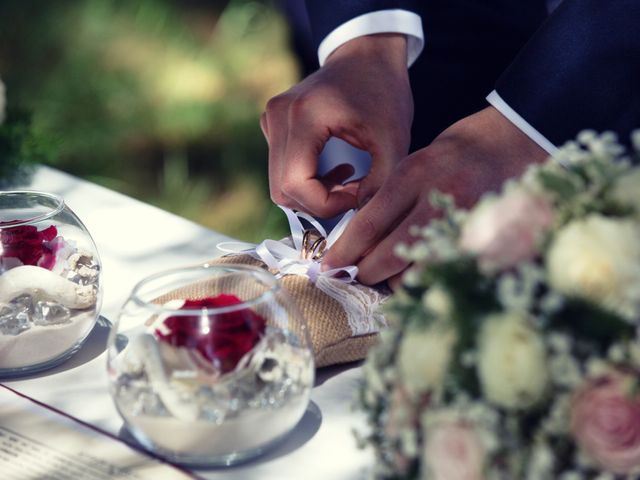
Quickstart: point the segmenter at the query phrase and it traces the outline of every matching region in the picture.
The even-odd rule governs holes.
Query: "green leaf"
[[[544,188],[555,194],[560,201],[568,201],[579,193],[576,185],[567,178],[547,171],[541,170],[539,173],[539,179]]]
[[[584,301],[576,299],[569,299],[561,310],[550,319],[550,326],[569,331],[573,337],[595,344],[604,352],[611,344],[624,338],[630,338],[634,336],[635,328],[617,315]]]

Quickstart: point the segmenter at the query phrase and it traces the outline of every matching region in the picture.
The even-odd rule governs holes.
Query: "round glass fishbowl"
[[[108,370],[111,394],[128,430],[143,447],[175,463],[194,466],[229,465],[256,456],[286,436],[301,419],[308,406],[315,370],[306,324],[298,308],[274,276],[264,270],[255,267],[227,264],[205,265],[157,273],[139,283],[125,303],[110,336],[108,351]]]
[[[96,323],[101,301],[101,265],[94,242],[83,224],[58,195],[33,191],[1,191],[0,196],[0,378],[20,376],[53,367],[61,363],[78,350]]]

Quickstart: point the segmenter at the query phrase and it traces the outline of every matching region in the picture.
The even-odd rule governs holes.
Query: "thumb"
[[[369,173],[361,180],[357,194],[357,203],[360,208],[366,204],[379,189],[388,177],[403,156],[394,149],[390,148],[373,157]]]

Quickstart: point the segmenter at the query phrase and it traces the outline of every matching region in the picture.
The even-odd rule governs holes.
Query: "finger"
[[[354,209],[356,201],[359,182],[350,182],[344,185],[336,185],[330,188],[330,193],[341,192],[347,194],[353,199],[354,205]]]
[[[402,288],[402,282],[404,274],[406,270],[406,269],[402,271],[402,272],[391,277],[387,280],[387,285],[394,293]]]
[[[323,261],[323,270],[357,264],[367,251],[374,247],[397,223],[401,219],[412,209],[416,201],[416,195],[408,188],[399,188],[391,178],[354,217],[349,224],[342,235],[327,253]]]
[[[321,181],[330,189],[337,185],[341,185],[350,177],[355,173],[355,168],[350,164],[340,164],[335,167],[320,178]]]
[[[355,194],[355,189],[347,187],[341,188],[335,187],[329,190],[320,180],[313,178],[308,178],[303,180],[299,177],[294,181],[286,178],[283,182],[283,191],[290,200],[301,205],[300,209],[314,216],[322,218],[330,218],[346,211],[357,207],[357,202]],[[289,177],[289,172],[287,171],[284,177]]]
[[[354,199],[356,198],[359,185],[359,181],[354,181],[346,183],[344,182],[355,173],[355,168],[349,164],[340,164],[320,178],[321,181],[325,186],[329,190],[330,194],[340,192],[347,194]]]
[[[283,94],[270,99],[266,106],[265,111],[262,115],[260,121],[261,128],[267,140],[269,147],[268,172],[269,176],[269,184],[271,199],[277,204],[285,206],[287,199],[282,195],[280,190],[282,165],[284,151],[286,147],[286,123],[281,122],[287,118],[286,109],[286,101]],[[276,127],[272,130],[268,127],[271,122]]]
[[[288,127],[287,123],[288,115],[288,107],[289,101],[287,95],[285,94],[272,98],[268,103],[265,111],[261,117],[260,122],[261,127],[269,145],[269,159],[268,164],[270,197],[274,203],[290,208],[299,210],[303,209],[299,203],[285,195],[282,189],[283,175],[282,173],[285,167],[285,163],[286,145],[288,133]]]
[[[282,172],[282,182],[281,186],[283,194],[292,200],[302,205],[303,210],[315,216],[323,218],[331,217],[350,209],[356,207],[356,198],[345,189],[327,187],[317,176],[317,167],[318,157],[329,137],[328,129],[307,122],[299,122],[291,128],[288,135],[284,162]]]
[[[370,171],[362,180],[358,193],[358,205],[361,207],[376,193],[390,175],[401,160],[406,157],[409,147],[409,138],[407,133],[402,130],[394,132],[392,126],[382,138],[376,138],[374,142],[368,148],[372,155],[372,162]]]
[[[415,208],[411,212],[393,231],[375,246],[358,264],[358,278],[361,283],[368,285],[372,285],[400,274],[409,266],[410,262],[396,255],[395,248],[399,243],[412,244],[418,239],[409,232],[414,225],[422,226],[427,224],[434,214],[433,210],[428,201],[425,200],[417,203]]]
[[[384,183],[387,178],[391,175],[393,168],[399,161],[399,157],[390,149],[385,149],[385,151],[373,156],[370,170],[367,174],[361,181],[358,191],[357,197],[359,207],[364,206],[379,189]]]

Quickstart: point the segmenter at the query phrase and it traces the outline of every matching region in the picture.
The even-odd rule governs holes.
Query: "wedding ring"
[[[326,248],[326,239],[320,235],[316,230],[310,229],[304,231],[302,242],[302,259],[309,260],[319,261],[324,255]]]

